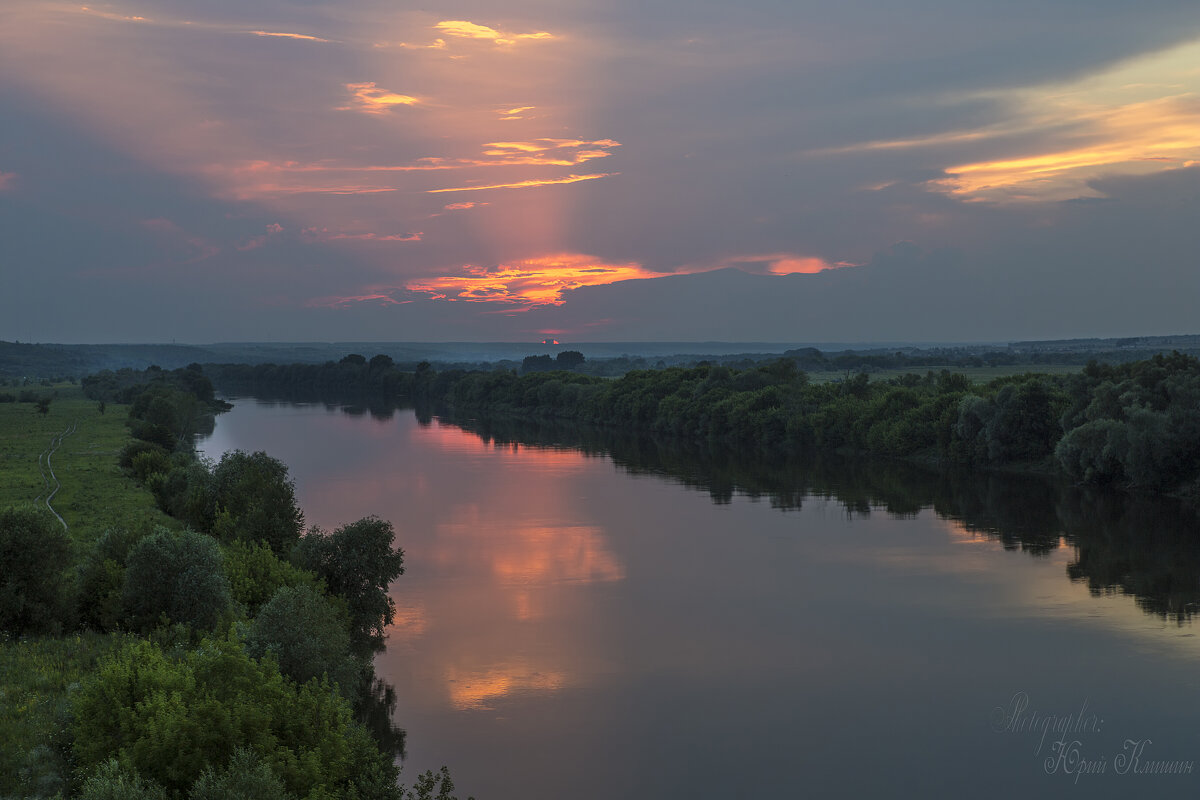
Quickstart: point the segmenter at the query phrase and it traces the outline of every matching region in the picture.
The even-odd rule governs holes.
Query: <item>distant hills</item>
[[[525,356],[579,349],[590,361],[623,358],[649,359],[667,364],[692,362],[707,358],[723,361],[735,358],[753,361],[817,349],[827,356],[852,354],[865,356],[900,353],[928,362],[944,355],[949,365],[965,356],[976,355],[1010,363],[1082,363],[1091,358],[1103,361],[1130,361],[1173,350],[1200,356],[1200,333],[1164,336],[1072,339],[997,343],[914,343],[706,342],[600,342],[547,344],[531,342],[481,343],[459,342],[301,342],[291,343],[235,342],[197,345],[177,344],[39,344],[0,341],[0,377],[10,379],[76,378],[107,369],[144,369],[154,364],[169,370],[193,363],[320,363],[339,360],[350,352],[368,356],[387,354],[398,363],[430,362],[437,365],[469,366],[507,361],[520,362]]]

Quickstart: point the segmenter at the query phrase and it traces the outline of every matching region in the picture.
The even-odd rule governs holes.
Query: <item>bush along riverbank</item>
[[[27,505],[0,510],[0,694],[0,796],[107,798],[263,798],[452,800],[453,784],[444,768],[402,787],[396,760],[403,754],[404,732],[392,722],[395,694],[373,674],[372,660],[395,613],[387,588],[404,570],[391,523],[370,516],[329,531],[305,527],[285,465],[263,453],[229,452],[215,465],[198,460],[190,443],[223,406],[198,366],[182,370],[109,373],[84,380],[83,390],[114,413],[128,406],[130,436],[119,455],[121,466],[145,489],[112,487],[112,491],[150,491],[166,516],[161,524],[113,525],[87,540],[73,538],[51,515]]]

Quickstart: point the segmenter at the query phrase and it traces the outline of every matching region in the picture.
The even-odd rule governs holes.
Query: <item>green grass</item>
[[[52,439],[75,423],[76,431],[65,438],[52,457],[53,469],[62,486],[51,503],[68,524],[71,536],[77,542],[91,542],[108,526],[137,528],[150,524],[176,525],[170,518],[158,510],[150,493],[123,474],[116,461],[121,450],[131,439],[126,422],[128,406],[110,405],[102,415],[97,402],[86,399],[78,386],[36,387],[38,395],[56,393],[47,414],[39,414],[32,403],[0,403],[0,507],[27,505],[47,493],[38,462],[39,455],[46,451]]]
[[[69,692],[95,665],[98,659],[122,642],[122,635],[85,633],[59,638],[0,641],[0,797],[48,797],[63,789],[70,774],[70,763],[67,757]]]
[[[152,495],[124,474],[118,466],[119,452],[132,439],[125,424],[129,407],[110,404],[102,415],[96,402],[86,399],[78,386],[34,387],[39,396],[55,393],[47,414],[40,414],[31,403],[0,403],[0,508],[30,504],[47,493],[38,459],[56,436],[75,423],[75,432],[64,439],[50,461],[62,486],[51,503],[68,524],[71,537],[81,549],[109,527],[137,528],[153,524],[179,526],[156,507]],[[63,788],[71,767],[64,755],[64,735],[70,690],[121,637],[83,632],[60,638],[9,639],[0,634],[0,798],[15,796],[48,797]]]

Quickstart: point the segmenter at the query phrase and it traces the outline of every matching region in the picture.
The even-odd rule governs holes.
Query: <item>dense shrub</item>
[[[133,547],[145,534],[118,528],[106,529],[85,554],[78,569],[78,584],[77,611],[80,622],[84,625],[102,631],[111,631],[120,627],[125,618],[124,592],[126,563]]]
[[[337,798],[376,797],[386,800],[398,797],[395,768],[354,721],[348,703],[320,681],[299,685],[283,677],[271,659],[252,660],[235,639],[209,639],[176,661],[148,641],[131,642],[102,661],[72,698],[75,719],[74,754],[85,770],[115,758],[124,770],[138,773],[178,795],[185,792],[209,770],[224,770],[239,749],[252,750],[293,795]]]
[[[135,770],[125,768],[114,758],[101,764],[85,781],[79,795],[79,800],[168,800],[164,788],[153,781],[144,780]]]
[[[300,566],[313,572],[324,581],[329,591],[346,601],[355,638],[361,643],[381,640],[385,629],[394,620],[395,606],[388,592],[389,584],[403,573],[403,552],[394,546],[394,530],[389,522],[373,517],[368,517],[326,533],[314,528],[302,538],[296,548],[295,556]]]
[[[280,558],[264,543],[254,543],[236,541],[224,546],[224,561],[225,573],[229,581],[233,600],[243,608],[247,616],[254,617],[258,615],[260,607],[272,598],[279,589],[287,587],[308,586],[318,591],[323,591],[323,585],[313,573],[299,568]]]
[[[243,748],[237,748],[224,768],[216,770],[211,766],[207,767],[193,786],[187,800],[289,800],[292,796],[288,794],[283,783],[253,751]]]
[[[70,625],[70,601],[68,585],[64,578],[64,570],[70,563],[71,544],[66,532],[54,517],[43,511],[9,508],[0,512],[0,631],[15,634],[59,632]]]
[[[131,627],[144,632],[153,629],[164,618],[172,623],[184,624],[198,631],[212,631],[225,616],[230,604],[229,585],[222,568],[222,557],[217,543],[208,536],[190,531],[174,532],[162,528],[133,545],[128,557],[123,594],[123,606]]]
[[[246,650],[252,657],[261,658],[269,654],[274,658],[283,674],[299,683],[324,677],[339,686],[343,695],[351,699],[356,696],[366,677],[363,664],[349,654],[351,645],[349,619],[343,606],[310,586],[280,588],[247,627]]]
[[[225,541],[265,542],[276,554],[287,554],[297,542],[303,529],[303,515],[296,502],[294,488],[284,464],[262,452],[249,453],[234,451],[223,456],[212,472],[213,488],[218,511],[213,530]]]

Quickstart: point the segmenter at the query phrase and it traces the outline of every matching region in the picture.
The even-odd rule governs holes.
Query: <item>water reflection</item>
[[[822,454],[803,460],[768,460],[757,456],[747,457],[731,449],[589,429],[522,422],[499,423],[465,419],[456,423],[496,446],[572,447],[589,454],[605,454],[628,473],[660,475],[709,494],[715,504],[728,504],[736,494],[755,499],[767,498],[775,509],[798,510],[810,499],[836,500],[850,515],[868,515],[877,508],[896,518],[909,518],[926,508],[1010,549],[1040,557],[1065,546],[1074,550],[1066,571],[1070,580],[1084,582],[1094,595],[1120,593],[1132,596],[1143,610],[1183,625],[1200,609],[1200,516],[1172,499],[1073,487],[1045,478],[950,469],[927,469],[903,462],[854,460]]]

